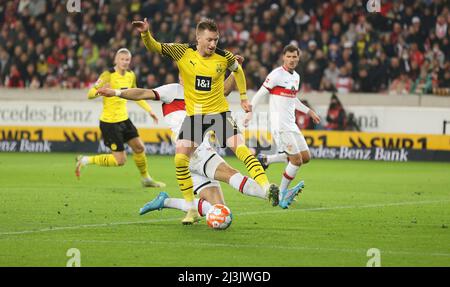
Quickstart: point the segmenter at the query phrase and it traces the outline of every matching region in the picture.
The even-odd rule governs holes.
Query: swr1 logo
[[[373,13],[377,13],[381,12],[381,6],[380,1],[382,0],[368,0],[366,6],[368,12]]]

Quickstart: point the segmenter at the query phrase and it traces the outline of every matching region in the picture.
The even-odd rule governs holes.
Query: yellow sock
[[[112,154],[100,154],[102,155],[90,156],[88,158],[88,162],[89,164],[93,164],[101,166],[108,166],[106,167],[118,166],[118,164],[115,158]]]
[[[137,167],[138,168],[141,175],[141,177],[150,177],[148,173],[147,164],[147,158],[144,151],[143,153],[135,153],[133,154],[133,158]]]
[[[246,145],[241,145],[237,147],[236,151],[236,155],[238,159],[242,161],[245,165],[250,175],[260,186],[264,187],[268,185],[269,181],[265,172],[258,160],[252,155],[250,151]]]
[[[177,181],[179,185],[180,191],[182,192],[184,199],[188,202],[194,202],[193,183],[191,173],[189,169],[189,157],[183,154],[176,154],[174,159],[175,163]]]

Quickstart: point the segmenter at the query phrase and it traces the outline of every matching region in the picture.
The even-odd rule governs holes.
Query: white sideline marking
[[[281,209],[265,211],[249,212],[244,212],[239,214],[239,216],[266,214],[274,213],[291,212],[319,211],[329,210],[348,209],[368,208],[387,207],[394,206],[413,205],[417,205],[450,202],[450,200],[437,200],[433,201],[421,201],[409,202],[387,203],[373,204],[357,206],[354,205],[344,206],[324,207],[288,210],[281,210]],[[119,222],[106,223],[96,224],[90,224],[71,226],[46,228],[42,229],[34,230],[14,231],[8,232],[1,232],[0,236],[7,235],[16,235],[38,233],[54,231],[67,230],[75,230],[85,228],[90,228],[105,227],[125,225],[140,224],[145,224],[159,222],[163,222],[179,220],[181,219],[177,217],[176,218],[154,219],[143,221]]]

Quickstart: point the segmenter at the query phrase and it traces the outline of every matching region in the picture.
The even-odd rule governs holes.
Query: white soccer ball
[[[216,229],[222,230],[227,228],[231,225],[232,221],[232,214],[229,208],[226,206],[222,204],[214,204],[209,210],[206,215],[206,221],[209,227]]]

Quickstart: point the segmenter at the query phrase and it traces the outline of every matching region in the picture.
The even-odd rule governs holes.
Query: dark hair
[[[212,31],[214,32],[218,32],[218,28],[217,25],[214,20],[207,18],[208,19],[204,19],[198,23],[196,28],[196,32],[200,32],[206,30]]]
[[[300,56],[300,49],[296,46],[292,44],[288,44],[290,45],[285,46],[283,50],[283,55],[284,55],[288,52],[294,52],[296,51]]]

